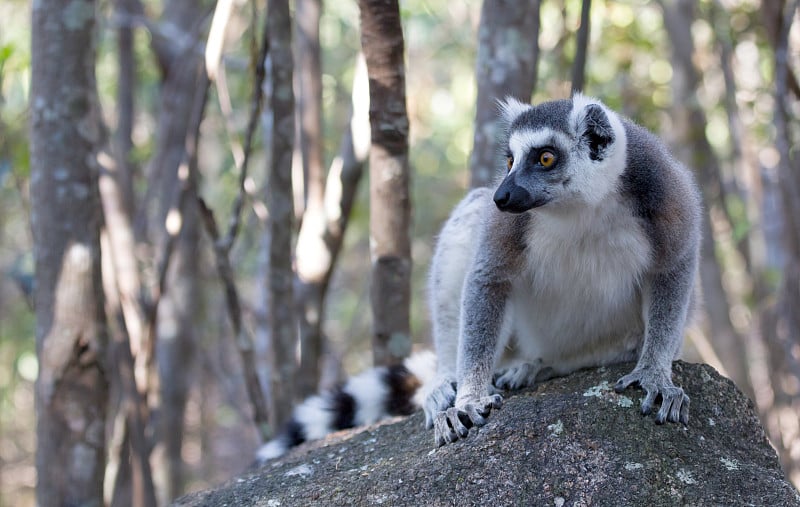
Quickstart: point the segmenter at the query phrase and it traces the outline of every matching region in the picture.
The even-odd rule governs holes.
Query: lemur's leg
[[[461,304],[460,336],[458,346],[457,377],[457,391],[455,406],[437,414],[434,421],[435,439],[439,446],[467,436],[470,427],[483,425],[492,409],[499,409],[502,405],[502,396],[492,393],[491,381],[499,348],[503,346],[513,326],[508,302],[521,267],[521,260],[525,247],[523,239],[527,230],[530,218],[526,215],[517,215],[510,221],[493,206],[489,206],[476,243],[481,246],[476,250],[463,285]]]
[[[460,291],[453,292],[452,281],[446,278],[458,276],[446,268],[434,265],[433,277],[431,281],[431,311],[433,319],[433,333],[437,354],[437,374],[433,383],[426,387],[425,401],[423,407],[426,417],[426,428],[432,428],[435,414],[453,406],[456,396],[456,369],[460,319]]]
[[[493,261],[492,257],[484,253],[476,258],[475,265],[465,281],[462,303],[462,329],[458,352],[457,378],[458,386],[455,406],[437,414],[434,421],[436,443],[440,445],[466,437],[470,427],[483,425],[492,409],[499,409],[502,405],[502,397],[497,394],[490,394],[490,388],[497,349],[501,342],[506,312],[506,303],[511,291],[511,282],[500,268],[490,270],[489,266]]]
[[[670,271],[654,275],[645,289],[643,309],[646,324],[644,342],[636,367],[631,373],[622,377],[615,386],[615,391],[620,392],[632,384],[638,384],[647,393],[641,407],[642,413],[649,414],[652,410],[658,396],[662,398],[661,406],[656,415],[656,422],[660,424],[666,421],[688,424],[690,399],[681,388],[674,385],[672,381],[672,362],[679,352],[683,338],[683,331],[692,294],[694,275],[697,263],[696,257],[693,252]]]
[[[429,299],[432,322],[432,328],[437,357],[437,374],[434,382],[426,387],[425,400],[423,406],[426,417],[426,427],[432,427],[435,415],[453,406],[456,396],[456,375],[459,335],[460,331],[462,290],[466,274],[472,260],[483,208],[490,200],[491,190],[484,188],[471,191],[455,209],[443,227],[433,258],[429,283]]]

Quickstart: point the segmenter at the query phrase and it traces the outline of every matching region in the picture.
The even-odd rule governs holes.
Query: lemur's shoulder
[[[700,224],[702,209],[700,193],[691,171],[673,157],[663,142],[651,132],[628,119],[622,119],[628,141],[627,148],[626,166],[620,178],[620,191],[629,204],[633,212],[641,221],[651,243],[656,267],[682,258],[688,248],[700,248]]]

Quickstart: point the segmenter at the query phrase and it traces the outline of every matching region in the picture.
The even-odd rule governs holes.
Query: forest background
[[[800,487],[800,163],[797,151],[800,122],[800,31],[795,0],[533,1],[529,2],[405,0],[399,5],[404,39],[410,197],[409,253],[412,260],[407,330],[381,339],[370,309],[370,194],[368,94],[358,10],[371,2],[299,0],[280,12],[286,2],[270,1],[271,16],[261,1],[121,0],[95,3],[75,0],[62,21],[89,20],[87,65],[95,70],[99,107],[88,107],[96,127],[99,199],[87,198],[103,213],[103,296],[98,300],[108,323],[108,356],[101,359],[111,387],[94,391],[107,405],[103,495],[113,505],[164,503],[182,493],[219,483],[248,466],[261,439],[280,422],[280,406],[344,376],[431,343],[425,299],[425,277],[437,229],[469,186],[488,183],[501,166],[491,145],[494,98],[510,93],[537,101],[567,97],[573,88],[584,90],[661,135],[696,173],[707,207],[701,282],[705,301],[702,317],[686,338],[684,358],[712,364],[751,397],[791,480]],[[68,60],[50,60],[35,68],[31,37],[48,26],[31,22],[32,7],[54,3],[7,0],[0,4],[0,449],[0,505],[33,505],[37,473],[34,391],[64,373],[45,347],[34,317],[34,236],[30,213],[47,204],[47,190],[37,186],[37,150],[30,126],[41,112],[34,98],[37,75],[57,81]],[[297,274],[297,281],[276,279],[275,259]],[[293,226],[274,229],[279,202]],[[286,94],[287,77],[280,69],[294,68],[294,94]],[[377,321],[403,313],[403,299],[388,310]],[[273,171],[279,165],[292,175],[293,189]],[[38,474],[59,474],[53,463],[39,463]],[[284,304],[287,285],[294,288],[299,304]],[[278,120],[297,118],[297,135]],[[278,260],[275,245],[291,245]]]

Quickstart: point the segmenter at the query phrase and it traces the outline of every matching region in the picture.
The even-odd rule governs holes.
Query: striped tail
[[[330,391],[309,397],[294,409],[291,418],[278,436],[261,447],[256,454],[256,464],[262,464],[268,460],[281,456],[291,448],[304,442],[322,438],[331,432],[374,423],[388,416],[409,415],[422,407],[422,386],[431,382],[436,373],[436,358],[432,351],[423,351],[414,354],[398,365],[372,368],[352,377],[341,386]]]

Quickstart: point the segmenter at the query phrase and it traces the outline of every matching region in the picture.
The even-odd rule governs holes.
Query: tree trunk
[[[672,141],[678,146],[677,155],[696,172],[706,205],[709,209],[713,205],[725,206],[720,197],[721,173],[718,161],[705,135],[706,117],[697,100],[696,91],[699,80],[697,71],[692,60],[694,49],[691,27],[694,17],[692,0],[661,0],[665,27],[671,43],[671,56],[674,72],[673,81],[673,116],[675,120],[675,130],[680,137]],[[728,375],[745,391],[752,393],[746,366],[743,338],[736,332],[730,321],[727,296],[722,284],[722,273],[715,254],[715,246],[709,213],[703,215],[703,238],[700,274],[705,308],[709,326],[711,341]]]
[[[132,137],[134,121],[134,91],[136,80],[136,63],[133,45],[134,33],[132,24],[127,20],[137,12],[137,3],[130,0],[115,0],[115,13],[120,22],[117,32],[118,76],[117,107],[117,126],[112,150],[116,156],[98,159],[103,164],[99,181],[99,186],[105,221],[105,233],[108,239],[102,254],[110,260],[103,277],[106,284],[107,314],[118,326],[111,326],[112,343],[109,356],[113,364],[112,388],[119,400],[116,417],[122,417],[126,422],[113,426],[109,437],[116,443],[111,446],[107,472],[112,477],[114,485],[110,500],[113,507],[155,504],[155,492],[149,459],[150,447],[146,437],[147,400],[140,389],[146,385],[146,371],[135,372],[135,357],[141,352],[147,327],[145,310],[140,299],[143,291],[136,255],[136,242],[133,229],[134,199],[134,166],[130,158],[133,146]]]
[[[325,350],[323,325],[325,314],[325,302],[330,280],[343,242],[359,182],[362,178],[364,164],[368,153],[369,133],[368,98],[366,68],[362,58],[358,58],[353,83],[351,115],[341,139],[339,153],[333,160],[326,179],[324,194],[319,209],[311,204],[311,191],[309,195],[309,206],[306,210],[300,230],[296,249],[297,267],[297,283],[298,315],[301,345],[301,360],[298,398],[306,396],[319,389]]]
[[[376,365],[397,363],[410,353],[411,343],[409,318],[411,261],[409,236],[411,203],[409,189],[408,132],[409,125],[406,110],[404,56],[404,43],[398,1],[360,0],[361,24],[361,45],[366,59],[369,83],[371,138],[369,161],[370,171],[370,244],[372,266],[371,275],[371,302],[373,317],[373,356]]]
[[[183,146],[188,137],[197,137],[205,98],[199,99],[190,95],[201,93],[200,88],[208,85],[199,81],[206,78],[196,73],[190,73],[176,80],[184,85],[189,95],[188,105],[183,103],[177,107],[187,107],[190,114],[186,124],[179,130],[161,134],[173,139],[181,149],[183,159],[179,162],[181,168],[186,168],[187,176],[179,175],[177,165],[171,174],[162,174],[167,200],[179,203],[162,215],[167,223],[174,212],[181,216],[181,226],[170,265],[168,279],[168,291],[163,295],[158,311],[157,363],[159,371],[160,405],[160,427],[158,431],[159,439],[164,445],[164,466],[161,470],[161,479],[164,499],[171,500],[183,492],[183,466],[182,449],[184,429],[184,418],[197,344],[196,330],[201,297],[198,293],[198,271],[199,223],[196,202],[196,152],[183,154]],[[165,107],[163,111],[171,111],[179,117],[185,110],[178,111],[173,107]],[[201,111],[195,116],[198,106]],[[178,198],[174,194],[185,194]]]
[[[752,144],[742,122],[740,111],[736,100],[737,86],[733,68],[734,50],[731,38],[730,18],[716,1],[710,4],[710,23],[714,29],[715,45],[719,53],[720,67],[725,85],[725,98],[724,103],[730,136],[731,152],[729,157],[732,161],[721,186],[722,199],[725,204],[726,215],[734,228],[745,218],[752,223],[757,223],[756,206],[760,199],[758,188],[748,188],[747,182],[748,177],[752,178],[754,163]],[[760,299],[762,292],[760,274],[754,265],[752,247],[759,238],[754,238],[758,231],[750,229],[747,233],[734,238],[736,248],[745,264],[747,272],[754,278],[756,297]],[[746,208],[746,215],[735,216],[729,211],[743,203]]]
[[[319,26],[322,5],[320,0],[296,0],[295,60],[298,70],[294,75],[298,94],[296,101],[299,136],[297,140],[300,150],[305,178],[306,204],[296,248],[297,276],[296,297],[298,301],[298,315],[301,356],[298,372],[297,397],[303,398],[316,392],[320,375],[323,350],[322,317],[322,300],[324,295],[320,288],[326,271],[325,267],[329,251],[324,241],[325,217],[324,200],[325,172],[323,166],[322,111],[322,89],[320,55]]]
[[[540,25],[540,1],[524,2],[509,0],[485,0],[482,7],[478,38],[478,52],[476,62],[477,100],[473,149],[469,163],[471,177],[470,184],[472,188],[492,185],[499,166],[497,142],[498,137],[496,101],[510,95],[526,102],[530,101],[536,83],[539,54],[538,40]]]
[[[103,506],[103,480],[106,457],[106,419],[108,396],[105,359],[107,336],[102,289],[99,234],[102,218],[97,190],[96,154],[103,135],[95,79],[95,1],[79,0],[69,3],[43,0],[34,4],[32,26],[31,127],[31,189],[36,278],[35,295],[37,353],[40,370],[36,386],[37,439],[37,503],[43,506],[66,505]]]
[[[117,30],[118,78],[117,105],[117,128],[115,134],[115,148],[117,155],[118,177],[118,184],[121,191],[123,209],[129,217],[134,213],[134,171],[131,155],[133,147],[132,137],[134,121],[134,91],[136,84],[136,74],[137,68],[133,45],[134,37],[134,32],[130,23],[121,23]],[[129,6],[129,0],[115,0],[115,10],[122,18],[132,15],[134,9]]]
[[[298,71],[293,75],[297,85],[296,109],[298,113],[299,127],[299,137],[297,141],[302,155],[303,173],[306,179],[305,186],[308,202],[306,207],[313,205],[321,207],[324,193],[325,175],[323,164],[322,107],[322,81],[320,55],[319,26],[322,7],[321,0],[297,0],[295,16],[295,60]]]
[[[782,43],[781,39],[786,20],[786,8],[791,0],[774,0],[762,2],[759,10],[764,27],[763,33],[777,54],[780,50],[779,47]],[[785,84],[787,91],[792,93],[796,99],[800,99],[800,82],[797,77],[795,70],[788,66],[785,71]],[[776,73],[776,81],[778,80],[777,71]]]
[[[577,35],[575,59],[574,58],[572,77],[572,93],[583,91],[585,83],[585,71],[590,31],[591,19],[590,21],[591,0],[583,0],[582,3],[580,27]]]
[[[780,29],[775,45],[775,111],[776,143],[780,156],[779,177],[783,222],[783,238],[786,255],[774,318],[769,324],[766,335],[771,362],[770,369],[774,393],[774,403],[770,410],[767,423],[774,444],[777,448],[785,469],[796,485],[800,482],[800,462],[797,414],[800,410],[800,397],[795,386],[800,385],[800,359],[797,352],[800,345],[800,244],[800,159],[792,148],[792,139],[796,137],[797,119],[791,112],[796,103],[790,97],[791,76],[790,61],[790,34],[793,22],[800,6],[798,0],[788,0],[785,4]]]
[[[267,20],[270,39],[270,65],[269,74],[271,94],[268,98],[269,110],[272,115],[272,136],[268,139],[272,161],[268,171],[266,202],[269,214],[268,224],[269,258],[268,283],[270,295],[269,317],[273,361],[270,370],[270,389],[271,393],[270,420],[272,428],[278,428],[289,418],[293,402],[296,374],[295,350],[297,337],[293,294],[292,242],[293,220],[292,177],[292,161],[294,137],[294,96],[292,87],[293,65],[291,46],[291,19],[287,0],[271,0],[268,5]]]
[[[148,178],[154,200],[149,208],[154,211],[149,227],[153,234],[157,252],[168,255],[170,250],[167,244],[174,241],[171,257],[167,259],[166,289],[157,303],[156,360],[158,374],[159,419],[156,434],[160,450],[154,463],[155,478],[159,487],[159,499],[162,503],[177,497],[183,490],[183,460],[181,451],[183,443],[185,410],[196,351],[196,330],[200,300],[198,278],[199,217],[196,202],[196,143],[207,95],[208,79],[204,71],[204,59],[195,49],[204,38],[208,17],[203,4],[192,0],[173,0],[167,3],[162,19],[187,35],[189,43],[174,43],[170,46],[174,52],[167,62],[166,73],[161,84],[157,150],[150,164]]]

